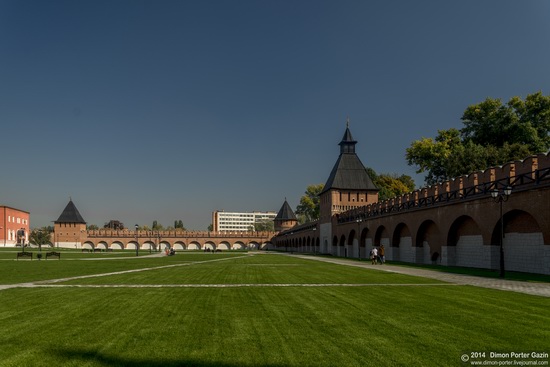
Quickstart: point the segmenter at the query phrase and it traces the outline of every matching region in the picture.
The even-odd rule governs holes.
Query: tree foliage
[[[183,221],[181,220],[175,220],[174,223],[174,228],[177,230],[185,231],[186,229],[183,224]]]
[[[46,245],[52,245],[51,238],[51,233],[53,232],[53,228],[51,227],[44,227],[40,228],[36,228],[32,230],[29,236],[29,242],[34,245],[38,245],[41,249],[41,246]]]
[[[320,198],[319,196],[324,187],[324,184],[315,184],[307,186],[305,193],[301,198],[298,206],[297,206],[295,214],[297,215],[300,223],[304,223],[317,220],[319,219],[320,211]]]
[[[417,173],[426,172],[425,182],[431,184],[446,180],[478,170],[484,169],[491,166],[500,165],[513,160],[522,159],[529,155],[547,151],[550,147],[550,96],[544,96],[539,92],[527,96],[524,101],[518,97],[513,97],[504,105],[500,99],[488,98],[482,102],[468,107],[464,112],[462,118],[463,128],[459,130],[454,128],[446,130],[439,130],[435,138],[423,138],[413,142],[406,152],[406,157],[409,165],[417,166]]]
[[[415,187],[414,181],[411,177],[407,175],[387,174],[381,174],[376,176],[373,180],[374,184],[380,189],[379,194],[379,201],[385,200],[399,196],[404,194],[410,192],[414,191]]]
[[[105,223],[104,228],[107,228],[117,230],[122,230],[125,228],[123,223],[117,220],[110,220],[109,222]]]
[[[254,223],[254,231],[274,231],[274,221],[271,219],[266,219],[264,220],[259,220]]]

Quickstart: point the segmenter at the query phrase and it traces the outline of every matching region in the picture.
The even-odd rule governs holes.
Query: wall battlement
[[[451,180],[418,189],[400,196],[364,206],[341,213],[336,217],[339,223],[346,222],[360,218],[370,217],[387,213],[443,203],[463,199],[477,195],[486,194],[491,190],[498,189],[508,186],[516,187],[550,180],[550,151],[527,157],[520,161],[509,162],[501,166],[488,168],[484,170],[472,172],[468,175],[460,176]]]

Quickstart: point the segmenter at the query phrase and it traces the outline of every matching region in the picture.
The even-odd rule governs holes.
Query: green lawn
[[[266,255],[185,253],[170,257],[96,261],[88,260],[66,260],[47,262],[0,261],[0,276],[12,279],[2,284],[19,282],[11,273],[31,271],[32,275],[21,275],[26,281],[61,278],[83,274],[98,274],[132,269],[174,266],[140,272],[89,278],[56,283],[67,287],[0,289],[0,366],[305,366],[463,366],[459,356],[468,351],[547,351],[550,337],[550,300],[546,298],[466,286],[447,285],[432,280],[294,258],[282,255]],[[240,287],[180,287],[188,285],[223,285],[247,285]],[[143,288],[129,288],[125,285],[147,285]],[[6,271],[5,266],[12,263],[16,266]],[[107,288],[89,288],[103,284]],[[154,285],[173,286],[159,288]]]

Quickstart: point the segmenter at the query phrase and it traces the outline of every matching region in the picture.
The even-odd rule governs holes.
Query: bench
[[[21,257],[30,257],[32,261],[33,253],[31,252],[18,252],[17,255],[17,260]]]
[[[58,252],[53,251],[51,252],[47,252],[45,258],[47,261],[48,257],[57,257],[60,261],[60,255],[62,255]]]
[[[83,250],[82,248],[82,252],[88,252],[88,253],[92,250],[84,248]]]
[[[93,252],[95,253],[96,252],[100,252],[104,251],[100,248],[94,248]]]

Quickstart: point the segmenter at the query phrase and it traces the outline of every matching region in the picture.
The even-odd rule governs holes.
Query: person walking
[[[376,265],[378,256],[378,252],[376,247],[375,246],[372,250],[372,264],[375,265]]]
[[[381,264],[384,264],[385,262],[385,250],[384,245],[381,245],[379,251],[379,259]]]

